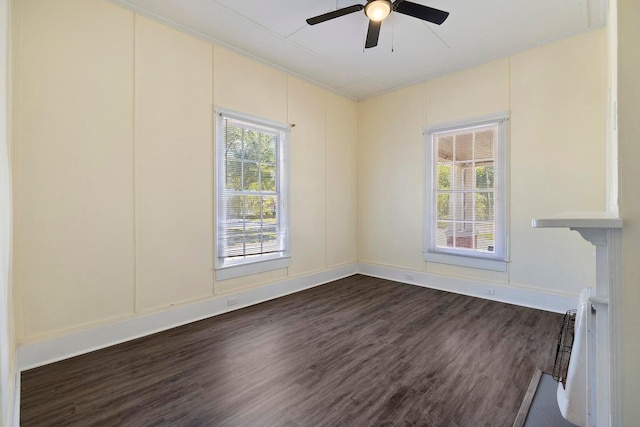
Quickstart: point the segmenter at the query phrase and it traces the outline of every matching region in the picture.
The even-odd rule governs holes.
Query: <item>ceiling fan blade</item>
[[[369,25],[365,44],[365,48],[371,48],[377,46],[378,42],[381,25],[382,21],[377,21],[369,20]]]
[[[399,13],[407,15],[426,21],[439,25],[445,21],[449,15],[449,12],[444,11],[419,4],[409,1],[404,0],[398,1],[394,4],[394,10]]]
[[[363,10],[365,6],[358,4],[350,6],[333,11],[307,19],[306,22],[310,25],[314,25],[352,13]]]

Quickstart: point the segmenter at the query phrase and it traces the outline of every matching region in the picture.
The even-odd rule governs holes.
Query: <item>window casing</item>
[[[287,267],[289,255],[288,172],[288,149],[289,129],[288,125],[263,120],[239,113],[218,108],[216,112],[216,204],[216,278],[220,280]]]
[[[424,259],[428,261],[501,271],[505,271],[508,258],[507,196],[508,192],[507,137],[508,113],[459,122],[428,127],[425,132],[426,162]]]

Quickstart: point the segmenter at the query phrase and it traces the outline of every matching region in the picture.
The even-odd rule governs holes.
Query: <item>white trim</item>
[[[281,131],[286,132],[290,132],[290,125],[286,123],[275,121],[268,119],[251,115],[234,110],[219,106],[214,106],[214,113],[216,116],[223,115],[232,119],[253,123],[263,126],[272,128],[276,128]]]
[[[217,232],[214,244],[214,252],[216,276],[217,280],[224,280],[288,267],[290,255],[290,209],[289,205],[290,179],[290,125],[285,123],[255,116],[218,106],[214,106],[214,156],[213,163],[217,172],[214,175],[214,198],[216,206],[214,213],[214,221]],[[278,213],[278,224],[284,231],[284,236],[279,237],[279,247],[285,249],[280,254],[276,255],[271,254],[246,258],[236,262],[224,263],[219,256],[220,243],[218,239],[224,234],[221,228],[221,221],[223,208],[220,201],[224,163],[224,150],[221,141],[225,139],[224,133],[223,122],[227,118],[243,122],[256,127],[264,127],[266,131],[279,133],[279,141],[277,145],[277,154],[276,165],[277,173],[276,192],[279,200]]]
[[[125,320],[120,322],[83,331],[41,342],[20,346],[17,351],[18,369],[22,371],[58,361],[183,325],[287,295],[353,275],[357,273],[357,264],[350,264],[316,273],[292,278],[253,289],[217,296],[211,299]],[[226,304],[230,298],[236,300],[237,304],[230,307]]]
[[[623,219],[608,212],[596,211],[577,211],[575,212],[566,212],[542,218],[532,218],[531,223],[532,228],[559,228],[582,229],[620,229],[623,225]]]
[[[477,257],[465,256],[457,254],[448,254],[442,253],[424,252],[424,257],[425,261],[439,263],[475,268],[495,271],[506,272],[508,262],[501,260]]]
[[[11,405],[9,409],[8,417],[6,425],[9,427],[20,427],[20,402],[21,394],[20,396],[21,384],[21,377],[19,372],[14,373],[13,390],[13,394],[10,400]]]
[[[509,120],[509,112],[507,111],[497,113],[479,116],[469,118],[426,126],[424,129],[424,133],[437,133],[455,130],[471,129],[476,127],[480,127],[485,125]]]
[[[217,267],[215,272],[217,281],[221,281],[234,278],[285,268],[289,266],[290,257],[280,257],[273,259],[261,259],[261,260],[249,263],[244,263],[236,265],[230,265]]]
[[[428,126],[424,128],[424,160],[425,164],[424,183],[423,253],[425,261],[435,262],[498,271],[506,271],[510,253],[509,242],[510,226],[509,222],[510,214],[509,209],[510,189],[509,178],[510,174],[509,157],[509,111],[497,113]],[[437,170],[433,168],[435,161],[434,134],[440,134],[450,132],[461,132],[484,127],[490,125],[497,127],[497,141],[495,145],[494,164],[495,173],[494,204],[495,254],[485,253],[455,249],[437,248],[436,237],[431,231],[431,226],[436,224],[435,212],[437,205],[435,193]]]
[[[613,229],[608,231],[609,250],[608,259],[609,285],[609,301],[610,305],[609,309],[610,335],[610,389],[611,394],[610,398],[611,426],[617,426],[622,425],[623,381],[622,338],[623,323],[622,318],[623,289],[622,266],[622,230],[618,229]]]
[[[358,273],[374,277],[450,292],[526,307],[559,313],[563,313],[577,306],[578,295],[573,296],[556,294],[539,290],[528,289],[455,277],[437,275],[413,270],[405,270],[394,267],[384,266],[360,262],[358,266]],[[406,279],[407,275],[412,276],[411,280]],[[493,291],[493,296],[487,293]]]

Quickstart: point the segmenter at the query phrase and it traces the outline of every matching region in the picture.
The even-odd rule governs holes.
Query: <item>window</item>
[[[216,176],[217,206],[216,278],[220,280],[286,267],[288,263],[289,235],[287,195],[288,181],[287,149],[289,130],[288,125],[272,123],[229,111],[218,109],[216,113],[217,119],[217,172]]]
[[[506,271],[507,252],[507,213],[506,209],[507,179],[506,149],[507,145],[507,113],[465,122],[426,128],[426,171],[425,260],[429,261],[502,271]]]

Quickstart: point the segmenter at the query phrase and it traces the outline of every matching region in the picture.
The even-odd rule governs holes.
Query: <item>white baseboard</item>
[[[567,296],[540,291],[472,280],[431,274],[417,271],[403,270],[397,268],[366,263],[358,263],[358,273],[366,275],[424,287],[446,291],[501,302],[558,313],[565,313],[568,309],[576,309],[578,296]],[[407,274],[413,278],[408,280]]]
[[[256,288],[218,296],[207,300],[137,317],[48,340],[18,347],[17,353],[18,370],[22,371],[58,361],[124,342],[245,307],[287,295],[343,278],[357,273],[357,263],[294,278]],[[237,302],[232,306],[227,305],[228,299],[233,299]]]
[[[7,423],[8,427],[20,427],[20,400],[21,380],[20,373],[16,372],[14,375],[13,387],[14,386],[12,399],[10,401],[10,405]]]

